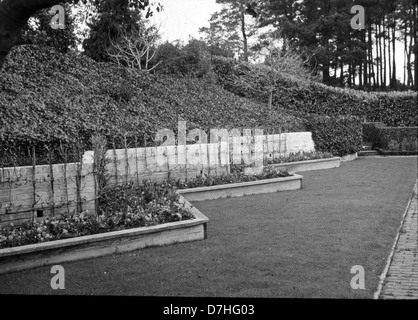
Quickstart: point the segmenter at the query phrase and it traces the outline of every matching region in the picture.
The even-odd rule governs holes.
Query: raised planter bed
[[[316,170],[336,168],[340,166],[341,159],[338,157],[332,157],[334,158],[329,158],[310,160],[281,163],[268,165],[276,169],[284,169],[290,172],[298,172]]]
[[[184,197],[180,197],[180,201],[185,203],[186,207],[190,209],[194,215],[196,219],[168,223],[155,226],[136,228],[91,235],[22,246],[2,249],[0,249],[0,274],[13,271],[17,271],[41,266],[97,257],[117,253],[126,252],[153,246],[159,246],[182,242],[185,242],[206,239],[206,225],[209,219],[187,201]]]
[[[355,153],[340,157],[342,163],[343,162],[352,161],[357,159],[358,158],[358,154],[357,152]]]
[[[245,182],[212,186],[186,189],[179,189],[177,192],[185,197],[189,201],[199,201],[208,200],[231,197],[238,197],[246,195],[277,192],[279,191],[296,190],[302,188],[302,182],[303,176],[295,174],[287,177],[276,178]]]
[[[179,201],[194,213],[195,219],[162,224],[155,226],[136,228],[78,237],[9,248],[0,249],[0,274],[48,265],[59,264],[66,262],[92,258],[113,254],[132,251],[148,247],[167,245],[177,243],[207,239],[206,228],[209,219],[193,206],[189,201],[206,200],[227,197],[236,197],[246,195],[300,189],[302,185],[302,176],[296,175],[285,177],[199,188],[183,189],[177,191],[180,195]]]
[[[418,151],[396,151],[384,150],[380,148],[375,148],[376,151],[381,155],[388,155],[386,156],[395,155],[407,155],[405,156],[412,155],[418,155]]]

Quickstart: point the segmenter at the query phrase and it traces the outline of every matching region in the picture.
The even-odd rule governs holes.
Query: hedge
[[[329,152],[337,156],[343,156],[360,151],[362,146],[362,126],[361,121],[358,117],[350,116],[346,116],[332,117],[314,114],[312,114],[306,117],[306,124],[308,131],[312,132],[312,136],[315,144],[315,150],[323,152]]]
[[[396,151],[418,151],[418,127],[389,127],[385,126],[381,123],[363,123],[364,140],[372,143],[372,148],[381,148],[385,150]]]
[[[280,128],[284,131],[304,131],[304,121],[282,109],[277,109],[268,115],[264,104],[237,96],[223,89],[215,83],[202,79],[186,77],[130,72],[111,63],[98,63],[83,55],[72,52],[64,55],[56,52],[50,48],[26,45],[15,47],[9,55],[0,76],[0,166],[31,165],[32,161],[27,152],[35,146],[38,164],[47,163],[49,159],[44,150],[46,146],[54,150],[52,162],[63,162],[62,149],[76,147],[91,149],[90,138],[97,133],[107,137],[109,147],[124,148],[126,139],[128,147],[142,146],[145,139],[150,146],[157,130],[164,128],[170,128],[176,132],[178,119],[182,118],[187,122],[187,129],[200,128],[206,130],[214,128]]]
[[[352,115],[360,117],[363,121],[382,122],[389,126],[418,126],[418,114],[415,110],[418,96],[416,92],[386,92],[368,93],[351,89],[335,88],[315,82],[283,76],[276,80],[273,101],[273,106],[309,113],[313,113],[331,116]],[[268,92],[266,92],[266,77],[250,77],[252,89],[235,80],[244,74],[246,67],[245,63],[236,63],[231,59],[215,57],[212,61],[214,70],[218,77],[218,82],[226,89],[234,93],[247,98],[268,103]]]

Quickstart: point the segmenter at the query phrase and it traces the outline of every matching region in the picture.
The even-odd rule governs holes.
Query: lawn
[[[0,294],[53,294],[171,296],[306,298],[372,298],[393,243],[417,175],[417,157],[371,158],[367,157],[343,164],[340,168],[308,172],[303,172],[303,186],[301,190],[200,202],[195,203],[196,207],[210,218],[207,240],[149,249],[117,255],[69,263],[64,263],[66,289],[59,292],[52,290],[50,286],[51,275],[49,266],[0,276]],[[365,271],[365,290],[354,290],[350,288],[351,268],[355,265],[362,265]]]

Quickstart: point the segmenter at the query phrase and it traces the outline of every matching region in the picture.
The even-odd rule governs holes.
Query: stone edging
[[[340,167],[341,159],[340,157],[332,157],[334,158],[329,158],[309,160],[291,162],[283,163],[271,164],[267,166],[277,169],[285,169],[289,172],[297,172],[317,170],[328,169]]]
[[[380,148],[375,148],[375,149],[380,155],[389,156],[396,156],[394,155],[403,156],[409,156],[418,155],[418,151],[392,151],[384,150]]]
[[[341,161],[344,162],[356,160],[358,158],[358,154],[357,152],[355,153],[344,156],[341,157]]]
[[[264,193],[270,193],[279,191],[296,190],[301,188],[303,176],[294,173],[292,176],[278,178],[268,179],[237,183],[195,188],[181,189],[176,192],[186,197],[190,201],[199,201],[241,196]]]

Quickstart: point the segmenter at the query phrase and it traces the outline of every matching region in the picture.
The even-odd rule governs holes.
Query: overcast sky
[[[205,26],[210,26],[208,21],[210,18],[212,13],[220,9],[221,5],[216,3],[215,0],[155,0],[164,6],[163,12],[155,12],[152,21],[161,25],[160,31],[162,36],[163,41],[172,41],[180,39],[186,42],[189,38],[190,35],[198,39],[200,37],[198,31],[199,28]]]
[[[160,32],[162,36],[162,42],[167,41],[171,42],[178,39],[182,40],[186,43],[190,36],[197,38],[201,37],[200,36],[197,30],[201,27],[210,25],[208,21],[210,18],[212,13],[221,9],[222,5],[216,3],[215,0],[154,0],[163,5],[164,9],[163,12],[155,12],[152,21],[161,26],[160,28]],[[403,73],[403,57],[402,50],[397,50],[396,58],[397,62],[397,78],[401,80]],[[398,47],[401,48],[402,44],[398,42]]]

